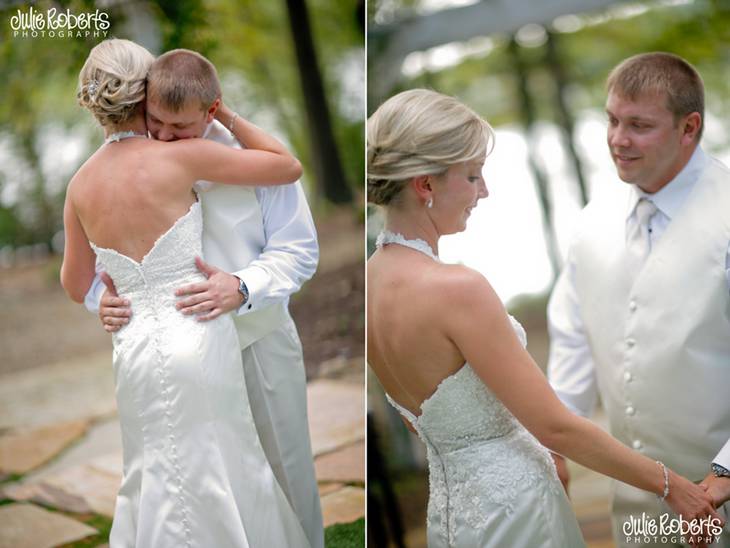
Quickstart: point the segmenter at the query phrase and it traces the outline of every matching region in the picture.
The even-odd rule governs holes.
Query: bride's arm
[[[497,295],[483,276],[464,267],[454,267],[451,278],[441,294],[451,305],[443,308],[450,311],[444,325],[448,335],[474,370],[517,419],[546,447],[598,472],[639,488],[661,495],[664,490],[664,477],[662,468],[654,461],[626,447],[588,420],[573,414],[560,402],[543,374],[519,341]],[[709,515],[719,518],[712,507],[709,497],[703,489],[670,470],[670,492],[667,502],[676,511],[689,519]]]
[[[71,197],[71,183],[67,190],[64,211],[65,242],[63,260],[60,273],[60,279],[62,285],[71,299],[82,304],[95,276],[95,255],[89,244],[88,240],[73,205]]]
[[[174,151],[174,160],[184,167],[193,181],[206,180],[225,184],[257,186],[284,184],[295,182],[302,174],[301,166],[297,159],[290,155],[284,155],[267,151],[248,149],[237,149],[204,139],[185,139],[167,145]]]
[[[229,147],[204,139],[193,139],[181,140],[174,143],[178,160],[186,165],[195,179],[206,180],[228,184],[254,185],[259,186],[292,183],[299,179],[302,173],[301,164],[286,148],[283,144],[250,122],[239,116],[222,104],[215,117],[229,128],[237,140],[246,148],[240,149]]]
[[[221,103],[220,107],[216,111],[215,118],[230,131],[243,148],[266,151],[286,156],[291,156],[286,147],[279,141],[254,124],[243,118],[228,107],[225,103]]]

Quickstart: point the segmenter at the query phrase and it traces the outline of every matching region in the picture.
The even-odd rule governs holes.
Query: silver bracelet
[[[669,473],[667,468],[662,461],[657,460],[656,463],[662,468],[664,480],[664,488],[662,496],[657,495],[660,501],[665,501],[665,500],[669,494],[670,490],[669,483]]]
[[[231,118],[228,128],[231,133],[233,133],[233,126],[235,121],[239,116],[239,114],[238,113],[234,113]]]

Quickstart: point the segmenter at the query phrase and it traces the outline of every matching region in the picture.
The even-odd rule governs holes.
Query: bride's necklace
[[[416,250],[428,256],[435,261],[440,262],[440,260],[427,242],[421,239],[406,239],[402,234],[392,232],[384,229],[377,238],[376,243],[376,247],[380,248],[388,244],[396,244]]]
[[[146,138],[148,136],[145,134],[137,133],[133,131],[125,131],[123,132],[116,132],[109,135],[105,140],[105,144],[113,142],[118,142],[124,139],[135,137],[142,137]]]

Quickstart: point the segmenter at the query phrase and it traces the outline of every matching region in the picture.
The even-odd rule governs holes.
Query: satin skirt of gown
[[[387,396],[392,405],[411,423],[426,446],[429,469],[429,496],[427,516],[427,541],[430,548],[584,548],[585,544],[574,513],[560,481],[550,452],[533,437],[503,405],[466,362],[461,369],[441,382],[432,396],[422,403],[420,416],[416,416]],[[510,317],[519,338],[526,346],[526,335],[520,324]]]
[[[133,314],[129,323],[114,335],[113,361],[117,403],[123,443],[123,479],[117,498],[110,540],[110,548],[177,548],[181,547],[224,548],[309,547],[297,518],[279,486],[264,455],[249,406],[236,330],[229,314],[205,323],[183,315],[175,309],[174,290],[182,285],[204,279],[194,265],[195,255],[201,256],[202,213],[198,201],[156,243],[140,263],[112,250],[93,246],[103,266],[115,282],[118,293],[131,301]]]

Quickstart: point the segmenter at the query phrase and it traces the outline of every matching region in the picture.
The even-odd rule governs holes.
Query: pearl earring
[[[427,208],[431,209],[433,206],[433,198],[429,198],[426,204]]]

